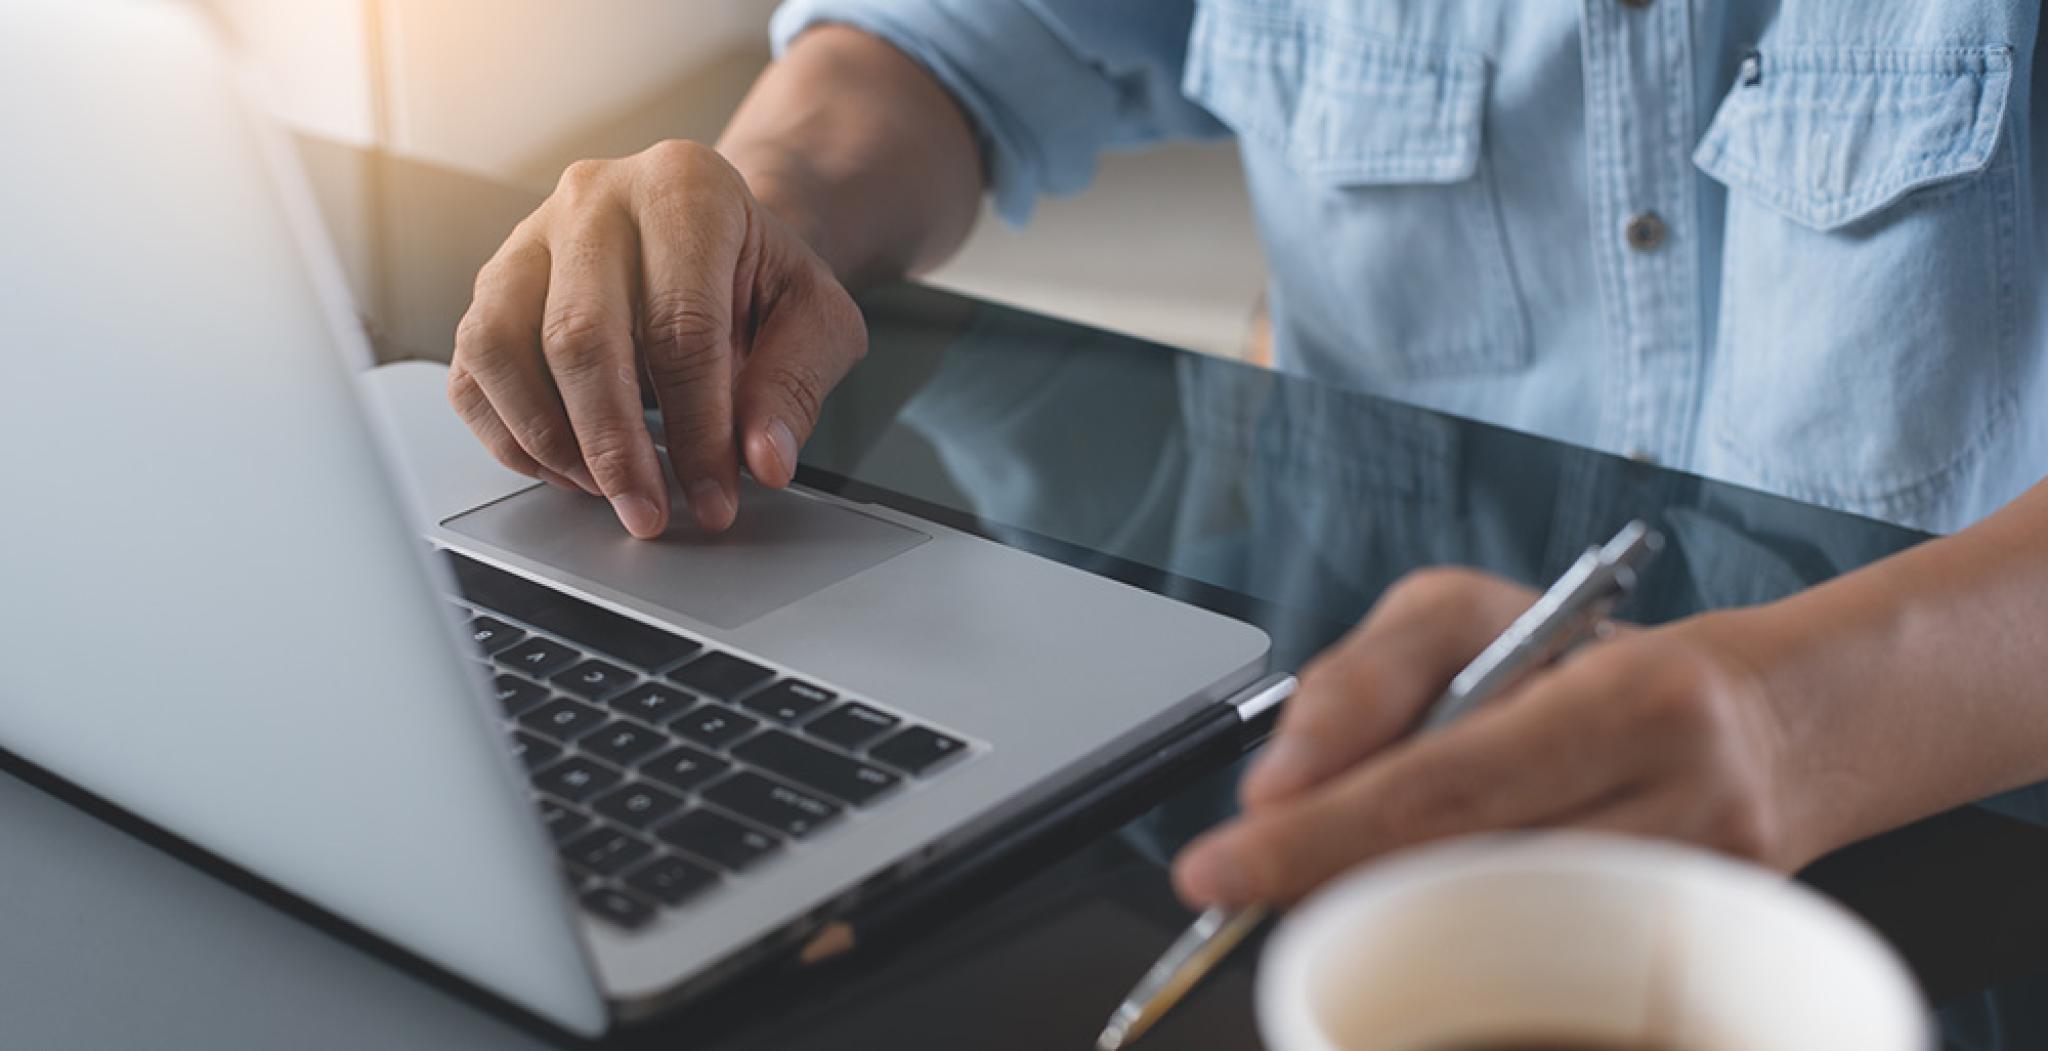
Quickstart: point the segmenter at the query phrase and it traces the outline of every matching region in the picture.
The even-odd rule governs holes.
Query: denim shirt
[[[1343,385],[1927,529],[1951,531],[1986,515],[2048,474],[2048,329],[2042,320],[2048,180],[2032,159],[2038,0],[945,0],[790,0],[775,15],[777,48],[821,20],[851,24],[886,38],[942,80],[978,126],[997,209],[1023,223],[1038,198],[1082,189],[1103,152],[1182,138],[1234,135],[1240,141],[1269,266],[1278,365]]]

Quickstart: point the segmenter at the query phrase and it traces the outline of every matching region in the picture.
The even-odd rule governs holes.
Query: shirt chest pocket
[[[2012,74],[2012,51],[1998,47],[1913,50],[1769,47],[1749,61],[1694,155],[1698,166],[1729,189],[1718,342],[1707,407],[1708,470],[1808,499],[1897,520],[1924,520],[1943,504],[2015,411],[2017,167],[2003,136]]]
[[[1527,328],[1482,142],[1488,65],[1478,52],[1414,45],[1369,33],[1319,4],[1271,0],[1216,0],[1199,5],[1183,89],[1239,135],[1274,276],[1274,305],[1285,351],[1330,357],[1367,382],[1387,383],[1505,371],[1527,362]]]

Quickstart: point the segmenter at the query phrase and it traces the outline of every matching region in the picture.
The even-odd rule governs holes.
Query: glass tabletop
[[[1199,356],[909,284],[864,295],[872,352],[834,395],[802,459],[805,484],[890,505],[1259,624],[1274,637],[1276,667],[1296,667],[1347,629],[1402,574],[1437,563],[1477,567],[1538,587],[1632,517],[1658,524],[1669,543],[1622,614],[1647,623],[1782,597],[1926,539],[1904,529],[1216,358]],[[701,1010],[622,1035],[625,1043],[704,1046],[1085,1046],[1122,992],[1186,919],[1169,893],[1162,863],[1181,842],[1231,811],[1235,770],[1221,764],[1119,830],[1020,860],[981,896],[931,913],[903,937],[821,972],[768,978]],[[2041,993],[2048,960],[2048,793],[2037,787],[1939,816],[1827,858],[1801,876],[1864,915],[1908,958],[1956,1047],[2048,1046]],[[381,359],[446,358],[476,270],[539,198],[524,190],[326,142],[300,143]],[[1156,1034],[1158,1047],[1255,1047],[1244,955]]]

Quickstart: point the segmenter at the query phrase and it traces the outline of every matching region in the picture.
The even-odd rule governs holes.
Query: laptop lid
[[[283,142],[251,114],[205,25],[180,3],[113,0],[27,0],[9,5],[0,58],[0,334],[0,480],[7,489],[0,538],[0,746],[570,1030],[595,1034],[607,1021],[548,850],[491,718],[479,668],[469,666],[355,397],[348,366],[368,362],[330,253],[318,248],[318,224]]]

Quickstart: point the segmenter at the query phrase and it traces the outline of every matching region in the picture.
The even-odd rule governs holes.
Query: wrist
[[[1860,837],[1854,819],[1862,793],[1835,750],[1844,743],[1843,735],[1829,732],[1831,697],[1814,695],[1807,672],[1824,645],[1823,635],[1782,602],[1769,605],[1706,613],[1672,626],[1710,654],[1724,678],[1721,686],[1738,710],[1744,745],[1756,772],[1770,818],[1773,861],[1786,870],[1795,870]]]
[[[821,179],[801,155],[770,145],[721,142],[718,148],[740,174],[757,203],[771,213],[827,263],[843,282],[848,273],[836,253],[837,246],[819,202],[824,198]]]

